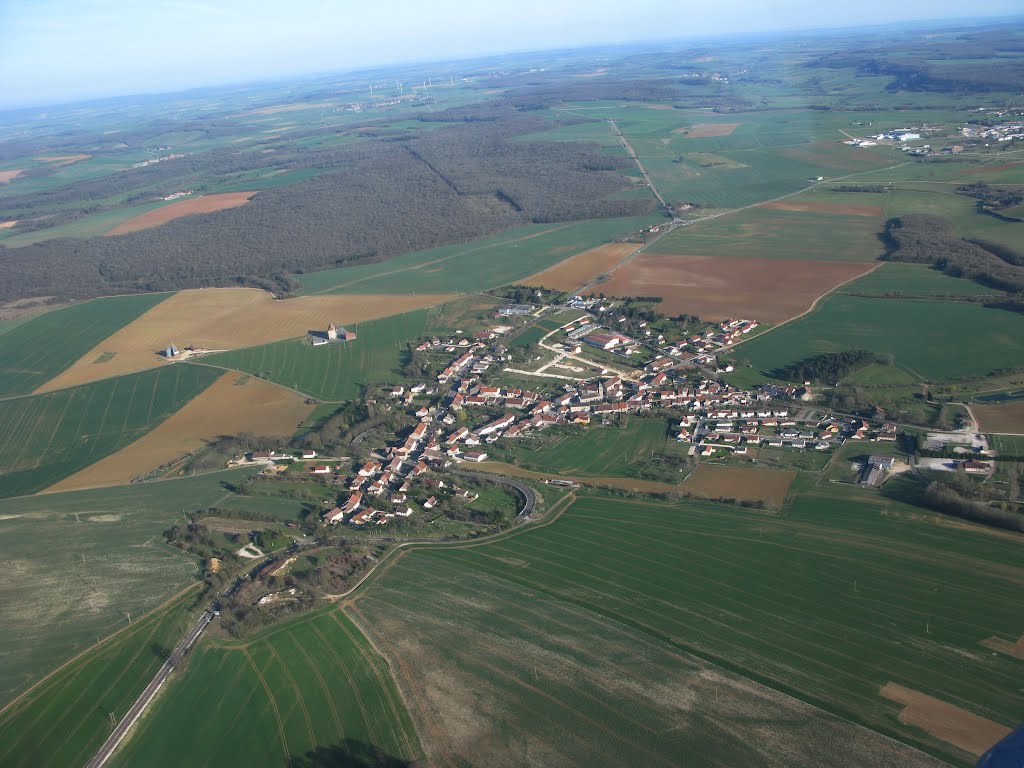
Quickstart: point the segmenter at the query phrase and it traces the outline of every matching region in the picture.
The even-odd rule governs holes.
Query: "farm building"
[[[334,342],[351,341],[357,338],[356,332],[347,329],[341,326],[337,326],[333,323],[329,323],[326,332],[311,331],[309,335],[313,346],[319,346]]]

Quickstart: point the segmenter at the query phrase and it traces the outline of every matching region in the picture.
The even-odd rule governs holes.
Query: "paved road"
[[[215,608],[221,597],[232,594],[251,573],[264,564],[266,560],[262,559],[252,566],[218,596],[186,633],[173,650],[153,679],[118,724],[93,758],[86,764],[86,768],[99,768],[104,765],[130,730],[152,701],[161,687],[188,651],[192,647],[215,616]]]
[[[617,136],[630,157],[633,160],[649,188],[669,215],[670,217],[674,218],[674,212],[672,208],[665,200],[651,179],[636,153],[617,125],[614,119],[609,118],[608,121]]]
[[[212,608],[205,611],[173,650],[154,678],[134,703],[125,716],[118,724],[97,753],[87,764],[86,768],[99,768],[106,762],[153,699],[168,677],[213,618],[214,614]]]
[[[512,488],[519,493],[523,500],[524,506],[517,516],[523,518],[530,516],[536,509],[537,496],[535,491],[529,486],[513,478],[497,475],[460,470],[456,470],[453,474],[478,479],[487,480],[505,485]]]

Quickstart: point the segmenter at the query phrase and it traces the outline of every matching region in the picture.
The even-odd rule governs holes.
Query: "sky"
[[[967,8],[961,0],[860,0],[848,3],[814,0],[500,0],[135,0],[0,0],[0,108],[63,102],[113,95],[166,92],[201,86],[416,61],[445,60],[500,53],[671,38],[676,39],[792,29],[828,28],[963,17]],[[987,0],[983,11],[988,17],[1021,13],[1021,0]]]

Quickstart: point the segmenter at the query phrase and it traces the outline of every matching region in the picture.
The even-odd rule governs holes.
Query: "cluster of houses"
[[[966,138],[982,141],[984,140],[1000,142],[1005,142],[1024,139],[1024,121],[1019,120],[990,126],[978,125],[968,125],[961,128],[961,134]]]
[[[861,440],[896,441],[897,435],[896,426],[890,423],[872,431],[868,422],[860,418],[844,419],[830,417],[812,422],[798,420],[788,408],[751,407],[749,401],[741,396],[729,398],[724,404],[720,401],[711,409],[706,402],[695,400],[687,406],[690,412],[679,424],[678,441],[692,443],[690,455],[708,457],[727,451],[737,455],[747,454],[749,446],[773,448],[790,448],[800,450],[828,450],[848,440]]]
[[[330,323],[325,332],[314,331],[309,334],[313,346],[319,346],[331,343],[353,341],[358,337],[356,332],[334,324]]]

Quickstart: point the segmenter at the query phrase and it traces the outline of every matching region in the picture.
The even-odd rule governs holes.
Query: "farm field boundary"
[[[126,447],[48,488],[45,492],[67,491],[122,484],[194,452],[220,436],[246,433],[265,436],[281,436],[284,441],[313,410],[299,394],[253,377],[233,372],[223,374],[213,384],[152,430]]]
[[[165,365],[160,353],[173,341],[181,350],[190,345],[211,350],[232,350],[300,336],[312,330],[324,332],[330,323],[356,325],[364,322],[438,304],[453,298],[450,294],[316,296],[277,300],[268,292],[252,288],[207,288],[179,292],[99,343],[65,372],[47,382],[38,391],[49,391]]]
[[[55,483],[135,441],[158,425],[209,386],[219,375],[217,371],[204,367],[178,365],[45,394],[0,401],[0,468],[0,496],[17,496],[35,492]]]

